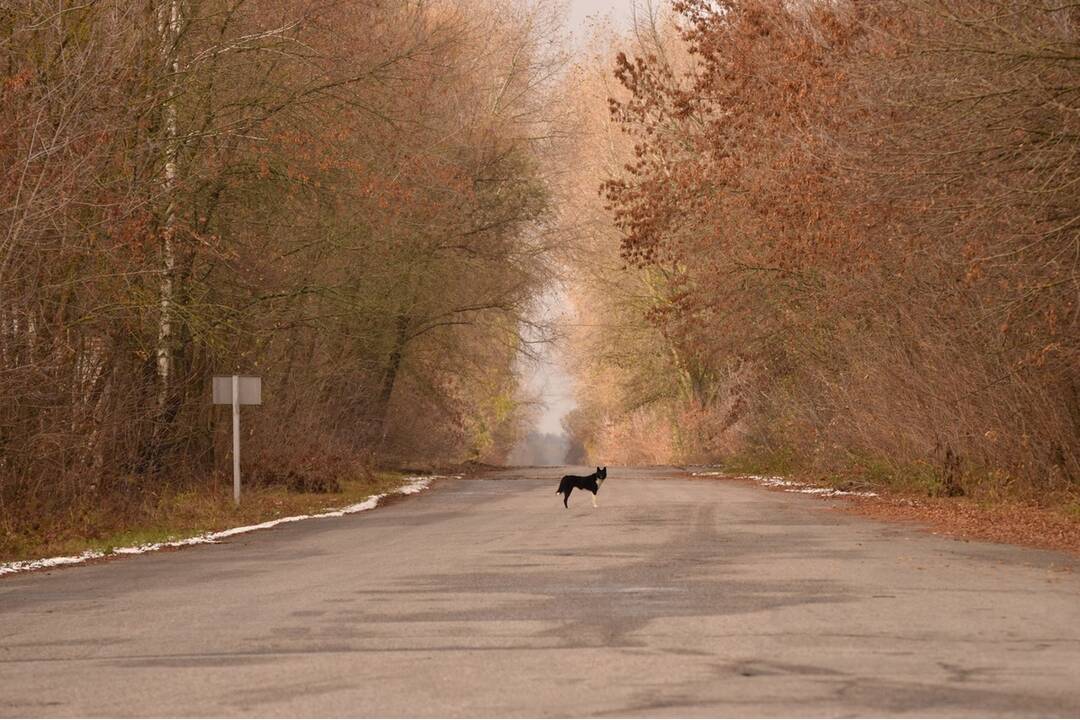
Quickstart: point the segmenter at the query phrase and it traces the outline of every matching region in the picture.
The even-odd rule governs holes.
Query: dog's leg
[[[593,494],[592,503],[594,508],[598,508],[597,499],[596,500],[596,495],[595,493]]]
[[[568,499],[570,495],[570,493],[572,489],[568,489],[564,494],[564,507],[568,509]]]

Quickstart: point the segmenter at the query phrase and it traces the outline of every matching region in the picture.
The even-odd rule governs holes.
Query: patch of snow
[[[744,477],[754,480],[767,487],[775,487],[780,488],[787,492],[792,492],[816,495],[824,497],[839,497],[844,496],[867,497],[877,497],[877,493],[866,491],[846,491],[812,485],[775,476],[751,476]]]
[[[80,563],[103,556],[104,552],[88,550],[76,556],[63,556],[30,561],[14,562],[0,565],[0,575],[27,570],[34,569],[60,566]]]
[[[844,496],[865,497],[877,497],[877,493],[866,491],[846,491],[810,485],[806,483],[790,480],[777,476],[746,475],[742,476],[733,475],[718,471],[692,472],[692,475],[701,477],[710,476],[730,476],[753,480],[764,486],[780,488],[787,492],[792,492],[815,495],[825,497],[840,497]]]
[[[395,492],[399,494],[404,494],[406,495],[418,493],[427,488],[430,484],[430,477],[418,477],[408,484],[397,489]],[[452,476],[459,479],[463,476]]]
[[[769,487],[804,487],[804,484],[796,481],[787,480],[777,476],[756,476],[750,475],[749,478]]]
[[[341,508],[320,513],[280,518],[249,526],[243,526],[181,539],[114,548],[108,553],[102,551],[88,550],[76,556],[66,556],[24,561],[18,561],[0,564],[0,575],[58,566],[77,564],[111,555],[137,555],[162,549],[202,544],[214,544],[225,538],[258,530],[268,529],[281,524],[311,519],[338,517],[373,509],[389,494],[416,494],[429,487],[432,480],[448,477],[460,478],[461,476],[433,476],[413,476],[405,479],[411,481],[391,492],[373,495],[360,502]]]

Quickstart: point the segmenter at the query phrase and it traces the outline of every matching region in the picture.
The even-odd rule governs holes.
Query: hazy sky
[[[567,29],[574,33],[575,41],[580,42],[589,23],[590,19],[601,19],[606,16],[617,26],[626,26],[631,18],[633,0],[567,0],[567,12],[566,25]]]
[[[541,357],[539,362],[523,361],[523,382],[529,395],[540,400],[544,405],[534,429],[543,433],[562,434],[561,419],[575,404],[572,378],[566,373],[557,347],[553,345],[540,346]],[[551,289],[541,297],[536,311],[537,319],[543,322],[554,322],[568,312],[565,297],[555,289]]]
[[[543,433],[562,434],[561,418],[575,407],[572,379],[567,375],[556,355],[547,352],[545,361],[526,375],[526,386],[529,391],[538,395],[545,406],[538,420],[536,430]]]
[[[536,430],[543,433],[562,434],[561,418],[575,406],[572,378],[565,372],[557,352],[550,350],[544,353],[544,360],[537,365],[529,367],[525,372],[525,384],[530,393],[538,396],[545,406],[538,420]],[[590,27],[597,21],[609,20],[615,27],[628,27],[632,14],[632,0],[567,0],[566,29],[572,33],[574,43],[581,43],[588,33]],[[560,313],[565,309],[561,298],[549,295],[546,299],[548,306],[546,313]]]

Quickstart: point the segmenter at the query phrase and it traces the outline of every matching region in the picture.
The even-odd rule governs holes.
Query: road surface
[[[359,515],[297,523],[207,546],[0,579],[0,715],[580,716],[1080,715],[1080,565],[1070,556],[998,545],[960,542],[832,511],[828,500],[761,489],[741,482],[691,478],[675,469],[611,469],[594,511],[587,495],[574,493],[567,511],[554,491],[562,469],[503,470],[483,478],[441,481],[428,493]]]

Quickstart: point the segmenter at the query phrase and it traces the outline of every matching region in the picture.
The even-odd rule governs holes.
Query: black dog
[[[596,472],[588,476],[581,476],[567,475],[562,478],[556,492],[564,495],[564,507],[568,507],[568,499],[573,489],[587,490],[593,492],[593,503],[594,507],[598,507],[596,503],[596,494],[600,486],[606,478],[606,466],[603,468],[597,467]]]

